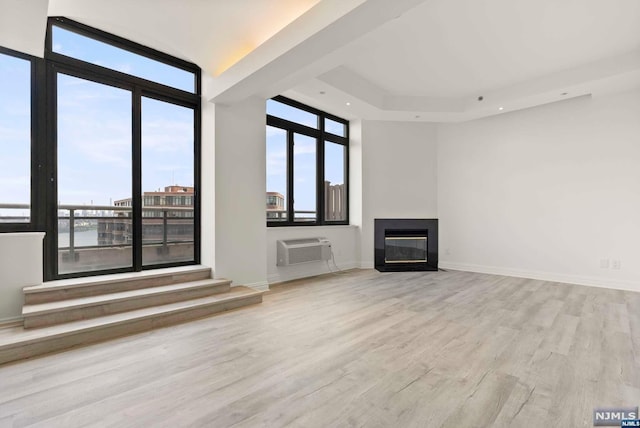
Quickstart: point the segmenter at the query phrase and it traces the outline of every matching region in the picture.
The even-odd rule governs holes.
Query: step
[[[201,280],[211,278],[211,269],[204,266],[188,266],[182,267],[98,276],[87,278],[76,278],[47,282],[40,285],[23,288],[25,304],[30,305],[98,295],[130,290]]]
[[[30,328],[41,327],[79,320],[86,319],[154,306],[194,299],[228,291],[230,287],[231,281],[222,279],[208,279],[177,284],[172,284],[126,291],[37,304],[23,305],[24,328]]]
[[[150,330],[209,316],[213,314],[262,302],[262,292],[243,286],[235,286],[227,292],[207,297],[141,309],[85,320],[36,329],[25,329],[19,328],[0,330],[0,364],[41,355],[74,347]]]

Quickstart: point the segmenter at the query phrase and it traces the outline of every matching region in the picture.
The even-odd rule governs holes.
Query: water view
[[[97,229],[88,229],[90,230],[75,231],[74,236],[74,247],[94,246],[98,245],[98,236]],[[69,246],[69,232],[58,232],[58,248],[64,248]]]

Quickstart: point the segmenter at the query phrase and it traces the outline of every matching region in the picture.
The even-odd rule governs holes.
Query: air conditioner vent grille
[[[281,240],[277,241],[277,266],[285,266],[303,263],[329,260],[331,256],[331,244],[329,240],[325,238],[307,238],[301,239]]]

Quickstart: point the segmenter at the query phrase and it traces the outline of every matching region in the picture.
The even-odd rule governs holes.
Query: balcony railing
[[[131,256],[133,236],[132,207],[63,204],[58,206],[58,256],[59,272],[64,273],[131,266]],[[173,206],[143,207],[142,230],[143,264],[152,264],[194,260],[194,226],[193,207]],[[0,204],[0,221],[9,222],[28,221],[30,217],[5,214],[13,209],[28,210],[29,204]]]
[[[5,214],[5,212],[11,213],[11,211],[16,210],[30,210],[30,204],[10,203],[4,203],[0,205],[0,223],[25,223],[29,222],[30,218],[29,216],[11,215]]]
[[[311,222],[316,221],[317,216],[316,211],[308,210],[298,210],[294,212],[294,220],[302,222],[307,221]],[[287,221],[287,210],[283,210],[267,209],[267,220],[276,222],[279,221]]]

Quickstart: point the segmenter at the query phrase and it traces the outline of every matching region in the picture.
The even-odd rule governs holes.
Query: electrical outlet
[[[609,268],[610,262],[610,260],[608,259],[601,259],[600,262],[600,268],[606,269]]]
[[[445,251],[445,255],[451,255],[451,250],[448,248],[446,248]]]
[[[612,260],[612,269],[616,269],[617,270],[621,269],[621,261],[619,259],[616,259]]]

